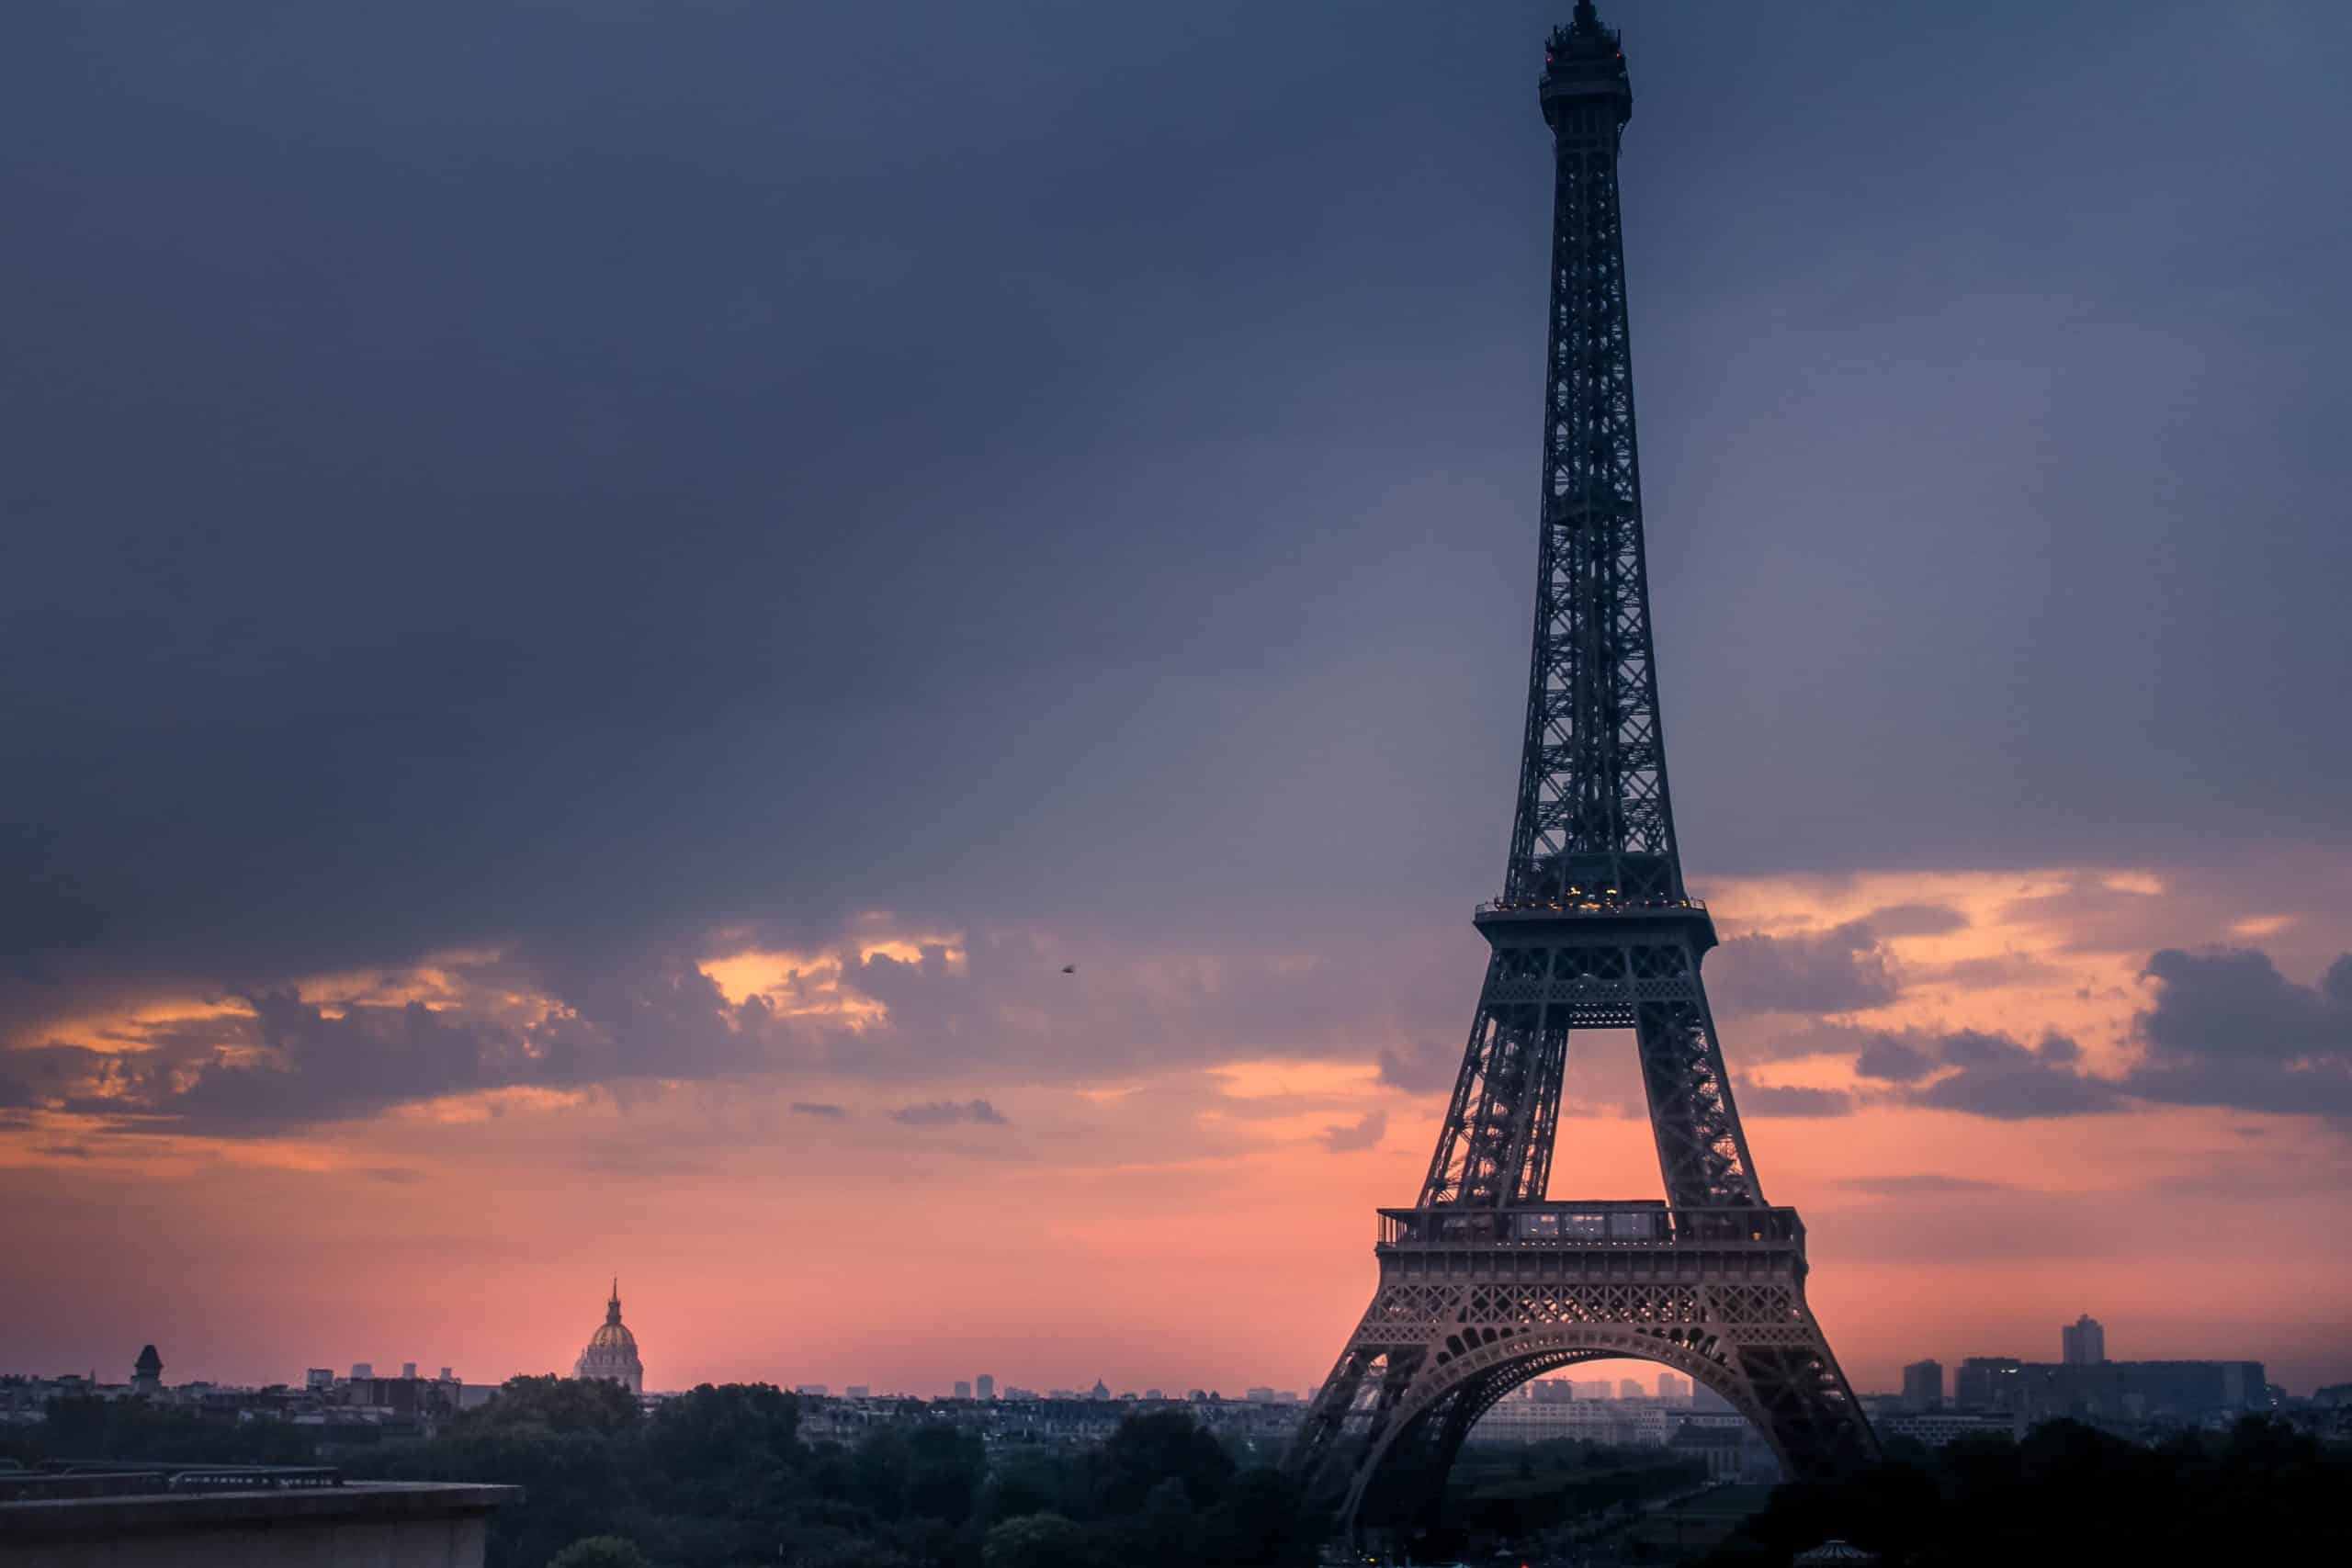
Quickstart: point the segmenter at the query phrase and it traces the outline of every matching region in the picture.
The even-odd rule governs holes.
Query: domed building
[[[623,1323],[616,1277],[604,1324],[595,1330],[575,1363],[576,1379],[600,1379],[622,1383],[633,1396],[642,1394],[643,1367],[633,1334]]]

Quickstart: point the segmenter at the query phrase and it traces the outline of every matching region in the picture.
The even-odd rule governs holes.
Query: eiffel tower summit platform
[[[1708,909],[1687,893],[1675,833],[1655,664],[1633,390],[1617,166],[1633,96],[1621,39],[1585,0],[1548,39],[1538,100],[1553,136],[1555,174],[1533,634],[1520,775],[1502,895],[1475,913],[1489,958],[1462,1064],[1417,1204],[1379,1212],[1374,1295],[1311,1405],[1289,1460],[1350,1534],[1428,1522],[1455,1454],[1479,1416],[1529,1378],[1586,1360],[1636,1357],[1664,1365],[1720,1394],[1759,1428],[1793,1478],[1821,1477],[1873,1455],[1876,1444],[1806,1299],[1805,1230],[1795,1210],[1769,1204],[1755,1169],[1700,971],[1717,936]],[[1549,1197],[1565,1064],[1578,1032],[1632,1032],[1658,1157],[1664,1199],[1555,1200]]]

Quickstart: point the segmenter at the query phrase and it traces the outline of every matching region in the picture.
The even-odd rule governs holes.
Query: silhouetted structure
[[[2074,1325],[2062,1325],[2062,1361],[2068,1366],[2095,1366],[2106,1360],[2103,1325],[2086,1314],[2081,1314]]]
[[[1939,1361],[1928,1359],[1906,1366],[1904,1370],[1903,1399],[1906,1406],[1915,1411],[1928,1411],[1938,1408],[1943,1401],[1943,1368]]]
[[[643,1369],[634,1334],[623,1324],[616,1278],[604,1323],[594,1332],[576,1361],[574,1376],[580,1379],[601,1379],[621,1383],[633,1394],[642,1394]]]
[[[1619,39],[1579,0],[1571,24],[1550,36],[1540,101],[1555,138],[1555,175],[1536,617],[1518,800],[1502,896],[1475,918],[1493,952],[1456,1087],[1417,1206],[1380,1212],[1378,1291],[1301,1428],[1292,1461],[1331,1495],[1344,1529],[1427,1517],[1463,1438],[1503,1394],[1541,1371],[1606,1356],[1656,1359],[1716,1391],[1764,1431],[1791,1476],[1819,1477],[1875,1450],[1875,1441],[1805,1302],[1804,1229],[1794,1210],[1768,1206],[1748,1153],[1699,970],[1716,936],[1708,911],[1687,895],[1676,844],[1653,660],[1620,223],[1617,153],[1632,96]],[[1634,1031],[1667,1201],[1553,1201],[1548,1186],[1566,1047],[1575,1030]]]
[[[151,1343],[143,1347],[134,1364],[130,1384],[132,1393],[139,1395],[153,1395],[161,1393],[163,1364],[155,1346]]]

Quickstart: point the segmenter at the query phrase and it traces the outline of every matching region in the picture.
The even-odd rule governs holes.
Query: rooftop
[[[347,1483],[334,1467],[265,1467],[130,1464],[119,1461],[52,1461],[34,1470],[0,1466],[0,1536],[13,1543],[116,1540],[134,1536],[253,1524],[385,1523],[481,1515],[521,1497],[521,1489],[503,1485],[402,1482]]]

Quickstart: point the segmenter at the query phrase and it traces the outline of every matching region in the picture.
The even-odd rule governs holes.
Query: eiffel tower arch
[[[1631,85],[1619,39],[1579,0],[1570,24],[1549,36],[1540,101],[1555,139],[1555,172],[1536,611],[1521,776],[1503,895],[1475,916],[1491,954],[1463,1061],[1418,1203],[1380,1212],[1376,1293],[1310,1406],[1289,1461],[1347,1529],[1426,1521],[1469,1429],[1503,1395],[1541,1372],[1602,1358],[1645,1358],[1694,1379],[1754,1422],[1793,1477],[1820,1477],[1875,1453],[1876,1442],[1807,1303],[1804,1229],[1794,1209],[1768,1205],[1756,1175],[1700,971],[1717,937],[1708,910],[1686,891],[1675,835],[1654,663],[1633,399],[1618,184],[1618,143],[1631,113]],[[1664,1200],[1553,1201],[1549,1187],[1564,1070],[1572,1036],[1597,1029],[1633,1032],[1658,1156]]]

